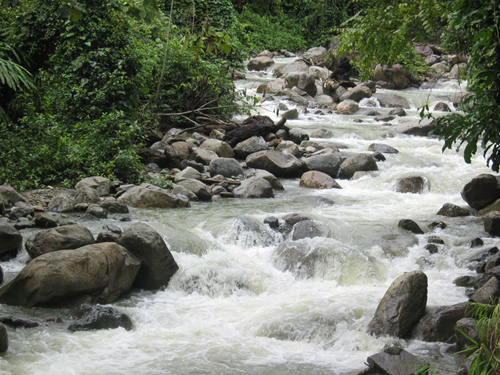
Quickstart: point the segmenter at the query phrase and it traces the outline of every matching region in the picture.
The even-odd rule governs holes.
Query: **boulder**
[[[491,277],[486,284],[476,291],[470,298],[470,300],[477,303],[486,304],[496,304],[500,295],[500,281],[495,277]]]
[[[491,174],[482,174],[475,177],[463,187],[461,194],[462,198],[474,209],[479,210],[484,208],[496,200],[500,198],[500,190],[497,178]]]
[[[242,181],[240,186],[236,187],[233,191],[235,197],[242,198],[270,198],[274,197],[274,192],[270,182],[260,177],[251,177]]]
[[[54,216],[49,214],[41,213],[37,213],[34,218],[35,224],[36,227],[41,228],[53,228],[58,226],[57,218]]]
[[[155,290],[167,286],[171,278],[179,268],[169,249],[160,234],[147,224],[137,223],[124,231],[119,240],[118,243],[143,262],[142,264],[133,285],[135,287],[150,290]]]
[[[214,159],[218,158],[218,155],[213,151],[206,149],[198,148],[193,151],[192,156],[194,160],[195,161],[204,165],[209,165],[210,161]]]
[[[315,75],[305,72],[290,72],[286,77],[287,88],[291,88],[296,87],[304,91],[309,95],[313,97],[317,94],[317,88],[315,82]]]
[[[472,214],[471,210],[449,203],[445,203],[440,209],[437,213],[437,215],[445,216],[450,217],[456,217],[471,216]]]
[[[32,239],[27,241],[26,246],[26,250],[33,259],[38,257],[44,254],[60,250],[66,250],[77,249],[95,242],[92,233],[85,227],[76,224],[74,225],[67,225],[53,228],[37,233]]]
[[[393,116],[397,116],[402,117],[407,116],[407,115],[406,111],[402,108],[393,108],[388,114],[388,115]]]
[[[327,152],[327,153],[316,155],[303,159],[308,170],[314,170],[319,171],[325,173],[331,177],[335,178],[339,177],[341,169],[341,165],[343,161],[341,156],[339,152]]]
[[[285,95],[292,101],[302,106],[307,107],[309,104],[309,100],[290,89],[287,88],[282,91],[283,95]]]
[[[421,271],[412,271],[399,276],[391,285],[380,302],[373,318],[368,325],[368,333],[376,335],[388,335],[403,338],[408,337],[414,327],[424,315],[426,309],[427,295],[427,276]]]
[[[291,235],[291,239],[295,241],[300,239],[320,237],[328,237],[329,235],[328,231],[325,227],[323,223],[312,220],[304,220],[294,224]]]
[[[309,65],[302,59],[298,59],[277,69],[275,71],[276,74],[285,75],[283,74],[294,72],[309,72]]]
[[[256,152],[270,149],[266,142],[262,136],[253,136],[238,143],[234,148],[234,152],[236,157],[243,160],[249,155]]]
[[[374,171],[378,170],[378,167],[376,161],[372,155],[366,154],[357,154],[349,157],[344,160],[341,165],[341,168],[344,178],[349,179],[353,176],[355,172],[362,171]]]
[[[264,83],[263,83],[257,87],[257,93],[264,94],[276,94],[280,91],[284,89],[286,86],[286,80],[283,78],[277,78],[277,79]]]
[[[478,329],[476,325],[476,320],[473,318],[464,318],[459,320],[456,324],[455,336],[456,348],[460,351],[480,342],[480,337]]]
[[[308,241],[285,241],[278,246],[273,257],[274,266],[284,272],[291,272],[296,278],[305,279],[313,277],[317,267],[317,263],[322,261],[325,257],[328,250],[322,247],[316,246],[313,247],[309,246]]]
[[[23,238],[20,232],[13,227],[7,224],[0,223],[0,259],[6,260],[17,256],[18,252],[22,249]]]
[[[75,201],[74,196],[74,192],[65,191],[61,191],[51,199],[47,207],[48,211],[63,213],[74,212]]]
[[[454,79],[462,79],[467,69],[467,64],[463,62],[461,63],[460,63],[453,65],[449,73],[449,78]]]
[[[271,185],[274,190],[284,190],[284,188],[282,184],[279,179],[275,177],[272,173],[269,172],[264,170],[256,169],[257,170],[253,170],[245,175],[246,178],[253,177],[259,177],[264,179],[268,181]]]
[[[210,188],[202,182],[198,180],[192,179],[188,179],[180,182],[177,184],[183,187],[195,194],[197,198],[201,201],[211,201],[212,197],[212,192]]]
[[[189,202],[176,195],[170,193],[166,190],[151,184],[141,184],[141,185],[130,188],[118,198],[118,202],[124,203],[133,207],[142,208],[175,208],[188,207],[190,206]]]
[[[368,147],[368,151],[378,152],[388,154],[396,154],[400,152],[396,149],[388,145],[384,144],[377,143],[373,143]]]
[[[441,102],[439,102],[434,106],[433,111],[440,111],[447,112],[451,112],[451,110],[447,103]]]
[[[362,99],[371,97],[372,96],[372,92],[369,87],[368,87],[364,85],[359,85],[347,91],[340,97],[340,102],[347,100],[352,100],[359,103]]]
[[[99,196],[96,190],[85,185],[84,185],[79,188],[75,190],[74,198],[75,208],[77,205],[84,204],[94,204],[99,202]]]
[[[244,174],[243,169],[240,164],[236,159],[232,158],[227,158],[221,157],[211,161],[209,166],[210,168],[210,174],[212,177],[217,175],[221,175],[228,178],[233,178]]]
[[[348,99],[343,101],[338,104],[337,109],[337,113],[341,114],[350,115],[351,115],[358,111],[360,105],[356,102]]]
[[[283,113],[282,116],[284,118],[288,120],[298,119],[299,115],[298,109],[294,108],[294,109],[289,110]]]
[[[436,122],[431,119],[426,118],[421,120],[413,119],[409,119],[401,120],[400,124],[395,128],[396,132],[403,134],[409,135],[420,136],[429,136],[431,131],[434,131],[434,135],[439,133],[436,133],[437,127]]]
[[[53,306],[73,303],[79,299],[85,298],[92,303],[101,303],[105,304],[113,302],[130,289],[139,269],[140,261],[116,243],[103,243],[89,245],[73,250],[62,250],[44,254],[31,261],[13,280],[0,289],[0,302],[10,305],[16,305],[28,307],[39,306]]]
[[[268,151],[262,151],[249,155],[246,159],[247,166],[251,168],[262,169],[266,170],[278,177],[300,177],[304,169],[304,163],[291,154],[286,154],[278,151],[270,150]]]
[[[395,94],[385,93],[377,93],[373,95],[379,102],[381,106],[381,107],[396,108],[400,108],[409,109],[411,108],[410,104],[407,99],[401,96]]]
[[[322,172],[318,171],[309,171],[304,173],[301,177],[300,182],[300,186],[309,188],[322,189],[327,189],[336,188],[340,189],[341,187],[333,178],[326,174]]]
[[[109,213],[114,214],[116,213],[123,214],[129,213],[129,209],[127,205],[121,202],[119,202],[113,197],[108,197],[101,201],[99,205],[103,208],[107,210]]]
[[[424,57],[426,57],[434,54],[434,52],[430,46],[426,45],[417,45],[416,47],[415,45],[416,52],[420,55]]]
[[[404,177],[396,180],[394,188],[395,192],[405,193],[420,194],[424,192],[429,190],[429,183],[427,179],[423,177],[419,176],[410,176]]]
[[[282,119],[277,124],[268,116],[257,115],[249,117],[242,122],[241,126],[238,127],[227,132],[222,140],[232,147],[235,147],[237,144],[255,136],[266,136],[267,134],[276,132],[284,124],[286,120]],[[226,157],[232,157],[235,155],[225,155],[218,153],[219,156]]]
[[[264,56],[258,56],[250,60],[247,65],[247,68],[250,72],[250,70],[261,71],[265,70],[274,64],[274,60],[271,58],[267,56],[263,55]]]
[[[138,153],[139,156],[142,163],[147,165],[154,164],[158,166],[158,168],[163,168],[167,166],[168,162],[167,158],[163,150],[159,150],[150,148],[141,148]]]
[[[299,128],[293,128],[289,130],[288,135],[290,140],[296,144],[300,145],[302,141],[305,141],[309,140],[309,136],[307,132],[303,129]]]
[[[398,226],[400,228],[415,234],[422,234],[424,233],[417,223],[414,221],[410,219],[403,219],[399,221]]]
[[[85,187],[87,187],[96,190],[98,196],[102,196],[109,195],[112,184],[110,180],[104,177],[96,176],[92,176],[94,177],[89,177],[85,178],[80,181],[75,185],[75,189],[79,189]]]
[[[3,205],[3,208],[12,207],[15,203],[20,202],[26,202],[27,204],[27,199],[16,191],[15,189],[9,186],[4,185],[0,185],[0,209],[1,209]]]
[[[0,324],[0,353],[4,353],[7,352],[9,345],[8,334],[6,329],[4,325]]]
[[[323,67],[317,66],[313,66],[309,67],[309,73],[313,75],[317,79],[319,79],[325,81],[330,78],[332,72],[328,69]]]
[[[318,138],[332,138],[334,135],[332,131],[324,128],[322,128],[320,129],[315,130],[311,133],[311,137]]]
[[[132,322],[129,316],[112,307],[99,305],[83,304],[70,312],[69,317],[76,320],[69,325],[68,330],[73,331],[83,331],[109,329],[113,329],[121,327],[128,331],[132,330],[133,326]]]
[[[188,166],[176,174],[175,175],[175,180],[178,181],[182,181],[188,179],[201,179],[202,175],[199,171],[194,168],[190,166]]]
[[[108,216],[109,212],[104,208],[96,204],[92,204],[90,205],[89,205],[86,211],[86,213],[94,216],[100,219],[106,219]]]
[[[322,47],[314,47],[307,50],[307,51],[303,53],[303,57],[306,61],[310,61],[312,65],[319,65],[323,57],[327,52],[326,48]]]
[[[209,150],[214,152],[220,157],[224,157],[233,158],[234,156],[234,152],[230,145],[224,141],[216,139],[206,139],[200,146],[201,149],[204,149]]]
[[[421,358],[416,356],[401,348],[390,348],[367,358],[367,363],[369,367],[367,374],[405,375],[413,375],[419,372],[423,367],[430,365],[426,361]]]
[[[443,342],[450,343],[455,340],[455,328],[457,321],[465,317],[467,307],[471,304],[468,302],[461,303],[449,306],[440,306],[428,308],[426,313],[416,326],[411,337],[428,342]]]

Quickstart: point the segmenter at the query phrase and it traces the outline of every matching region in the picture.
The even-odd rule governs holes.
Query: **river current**
[[[356,180],[337,180],[343,189],[317,190],[300,187],[298,179],[282,179],[285,191],[278,191],[272,199],[220,199],[212,202],[196,203],[185,209],[133,209],[134,221],[146,222],[162,234],[180,267],[167,288],[156,292],[135,292],[112,305],[130,316],[135,324],[132,332],[121,329],[87,332],[68,332],[64,323],[51,323],[35,328],[8,328],[10,347],[0,358],[0,374],[24,375],[28,374],[77,375],[103,374],[256,375],[297,375],[356,374],[365,369],[365,358],[380,351],[388,343],[400,342],[411,353],[425,357],[442,373],[454,373],[459,363],[451,357],[449,344],[369,336],[365,330],[380,300],[394,279],[405,272],[421,269],[429,278],[428,305],[446,305],[466,301],[465,289],[454,286],[453,280],[462,275],[472,275],[468,260],[473,254],[498,243],[484,232],[481,220],[475,217],[446,218],[435,215],[445,202],[466,206],[460,195],[461,188],[478,174],[490,172],[480,154],[466,165],[461,154],[453,151],[442,152],[442,141],[433,138],[398,135],[393,130],[401,119],[397,118],[388,126],[362,115],[314,114],[314,109],[305,114],[299,107],[299,119],[287,121],[287,126],[302,128],[309,132],[322,128],[332,130],[333,138],[312,140],[342,143],[348,147],[343,153],[366,152],[371,143],[384,143],[399,150],[399,154],[386,154],[386,161],[378,163],[379,172]],[[263,224],[259,232],[248,232],[236,218],[243,214],[262,222],[268,216],[280,217],[290,213],[301,213],[328,226],[331,237],[304,240],[311,249],[321,247],[327,255],[316,268],[312,278],[302,279],[276,268],[272,257],[282,238]],[[418,107],[428,102],[431,109],[438,100],[451,104],[451,96],[462,88],[457,81],[437,82],[433,90],[411,89],[395,92],[409,99],[413,107],[406,112],[412,117],[418,117]],[[388,255],[383,249],[382,239],[385,234],[395,232],[400,219],[414,219],[426,233],[418,236],[418,243],[406,249],[405,244],[395,245],[402,250]],[[422,194],[405,194],[394,191],[394,183],[400,177],[420,175],[428,181],[429,189]],[[16,308],[1,305],[0,314],[37,318],[64,317],[66,310]],[[253,72],[237,85],[252,95],[260,82],[273,79],[270,72],[262,76]],[[334,201],[335,205],[314,205],[298,202],[293,199],[305,195],[323,196]],[[424,249],[430,235],[437,235],[446,242],[435,255]],[[20,271],[27,257],[25,253],[1,266],[9,273]],[[97,234],[107,222],[126,228],[130,224],[105,221],[82,223]],[[277,103],[265,101],[257,111],[278,120],[274,113]],[[467,243],[477,237],[483,238],[484,247],[472,250]],[[428,224],[439,220],[449,224],[445,229],[430,230]],[[390,109],[374,108],[385,115]],[[283,58],[278,64],[292,61]]]

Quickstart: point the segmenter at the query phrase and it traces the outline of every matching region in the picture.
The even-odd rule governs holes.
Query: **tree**
[[[410,62],[415,53],[413,45],[414,41],[427,41],[439,38],[452,53],[470,55],[466,76],[468,83],[468,91],[472,94],[461,106],[462,113],[436,119],[444,143],[443,150],[457,146],[457,150],[465,143],[464,158],[469,164],[480,143],[489,166],[498,173],[500,166],[500,123],[497,115],[500,103],[500,10],[496,0],[450,0],[446,1],[432,0],[402,1],[386,0],[378,2],[374,1],[348,21],[341,30],[339,51],[343,53],[349,52],[355,55],[355,63],[364,78],[368,77],[374,64],[392,64],[398,62]]]

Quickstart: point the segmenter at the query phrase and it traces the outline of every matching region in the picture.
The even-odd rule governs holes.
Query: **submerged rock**
[[[107,329],[113,329],[121,327],[129,331],[134,327],[129,316],[111,307],[98,305],[84,304],[70,312],[70,318],[74,318],[78,319],[69,325],[68,330],[73,331],[83,331]]]

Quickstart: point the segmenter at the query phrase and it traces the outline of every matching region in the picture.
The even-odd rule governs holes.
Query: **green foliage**
[[[148,175],[141,178],[140,181],[144,183],[148,183],[159,187],[165,189],[173,189],[174,187],[174,180],[172,176],[168,174],[155,174],[153,175]]]
[[[175,0],[174,5],[174,10],[173,19],[176,25],[182,29],[187,29],[191,33],[199,33],[203,28],[206,29],[211,26],[224,32],[229,32],[234,30],[236,19],[236,14],[233,6],[230,0]],[[167,12],[170,10],[171,0],[164,0],[161,7]]]
[[[430,35],[435,33],[435,29],[441,29],[441,21],[440,16],[445,15],[447,2],[432,0],[408,1],[398,1],[386,0],[378,2],[373,2],[348,20],[340,30],[339,40],[339,54],[349,53],[354,56],[354,65],[361,74],[363,79],[368,79],[373,68],[377,63],[391,65],[398,63],[408,66],[408,62],[413,62],[417,55],[414,50],[414,42],[428,40]],[[421,63],[416,66],[411,68],[423,67]]]
[[[468,359],[472,360],[468,373],[471,375],[496,375],[500,369],[500,304],[493,305],[474,303],[469,309],[476,320],[476,328],[478,332],[479,339],[475,340],[465,335],[472,344],[462,351],[468,354]]]

